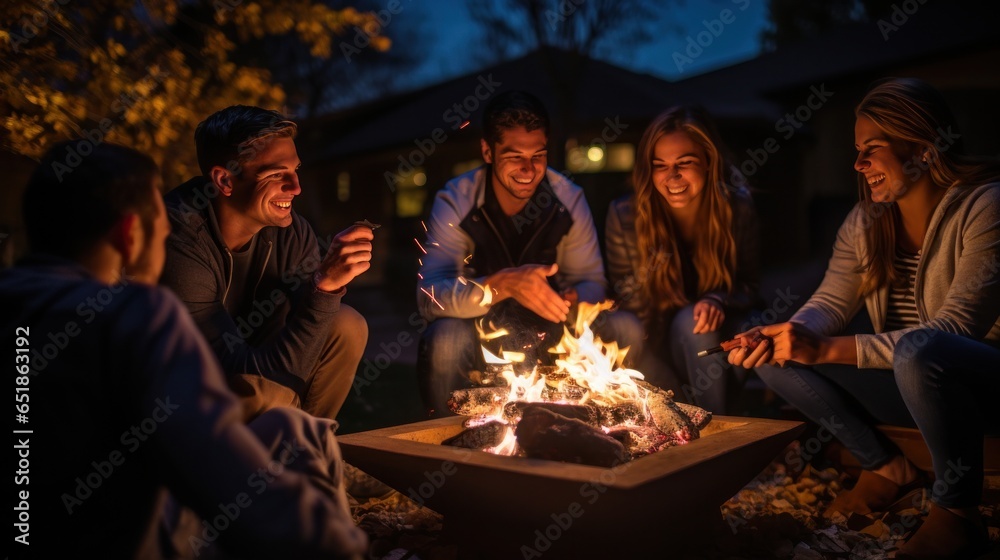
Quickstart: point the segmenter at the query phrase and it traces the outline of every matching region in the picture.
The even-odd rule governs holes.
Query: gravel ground
[[[894,550],[919,527],[928,512],[927,491],[918,490],[903,498],[887,512],[828,521],[820,514],[833,498],[854,483],[846,471],[830,466],[821,470],[809,465],[796,473],[780,460],[776,460],[720,508],[721,523],[702,551],[686,553],[682,558],[692,560],[737,560],[768,559],[815,560],[824,559],[879,560],[892,557]],[[348,468],[348,491],[355,520],[372,537],[371,558],[382,560],[450,560],[462,557],[458,548],[443,541],[441,534],[443,517],[353,468]],[[995,551],[983,558],[1000,558],[1000,490],[989,490],[984,493],[984,506],[980,507],[988,526]],[[797,441],[780,457],[794,456]]]

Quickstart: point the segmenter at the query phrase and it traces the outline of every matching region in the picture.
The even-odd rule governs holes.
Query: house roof
[[[405,145],[428,138],[438,128],[450,137],[466,117],[473,123],[463,134],[477,130],[483,102],[478,98],[501,90],[524,89],[536,94],[552,111],[560,100],[558,81],[570,79],[575,71],[579,76],[575,106],[571,110],[574,122],[588,123],[616,117],[631,120],[647,120],[674,104],[700,104],[718,119],[777,119],[783,112],[782,103],[794,92],[852,76],[875,75],[910,62],[1000,47],[1000,36],[993,27],[995,20],[965,6],[921,4],[915,13],[879,22],[842,25],[823,34],[731,66],[674,82],[620,68],[609,63],[552,48],[544,48],[494,66],[413,91],[395,95],[303,123],[303,133],[314,148],[311,155],[320,159],[345,156]],[[994,82],[1000,82],[998,73],[984,69]],[[465,103],[471,115],[455,108]],[[663,53],[669,60],[674,53]]]

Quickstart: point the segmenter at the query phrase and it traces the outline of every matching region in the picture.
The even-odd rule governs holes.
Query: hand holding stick
[[[740,338],[735,338],[722,342],[721,344],[705,350],[699,351],[697,354],[698,357],[703,357],[720,352],[729,352],[742,346]],[[750,342],[748,349],[751,351],[757,347],[760,342],[766,338],[758,332],[756,332]]]

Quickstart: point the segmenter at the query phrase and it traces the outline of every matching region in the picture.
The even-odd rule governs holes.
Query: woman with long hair
[[[922,474],[876,428],[876,423],[919,427],[932,456],[935,480],[931,493],[933,503],[927,520],[901,550],[897,558],[959,558],[979,555],[989,544],[977,507],[983,491],[983,434],[1000,429],[1000,417],[990,403],[1000,392],[1000,379],[994,366],[1000,359],[1000,191],[1000,167],[966,156],[953,118],[939,91],[916,79],[889,79],[876,84],[856,107],[855,142],[860,201],[841,226],[826,274],[819,289],[788,323],[753,329],[739,336],[746,344],[728,354],[730,362],[753,368],[772,389],[814,421],[837,428],[831,431],[860,462],[864,470],[853,489],[838,496],[826,511],[829,517],[884,510],[912,489],[923,485]],[[876,334],[844,334],[844,326],[865,305]]]
[[[614,292],[621,307],[637,314],[646,324],[649,341],[646,352],[657,356],[683,384],[680,396],[716,413],[726,413],[727,398],[741,383],[734,383],[733,370],[721,355],[698,359],[697,351],[716,345],[740,329],[749,309],[758,302],[759,270],[758,220],[748,189],[733,184],[730,177],[740,177],[723,155],[724,149],[708,116],[701,109],[684,106],[671,108],[657,117],[646,129],[639,144],[633,175],[635,194],[614,201],[609,208],[606,233],[608,269]],[[654,382],[669,388],[675,383],[669,375],[658,377],[657,366],[647,361],[645,372]]]

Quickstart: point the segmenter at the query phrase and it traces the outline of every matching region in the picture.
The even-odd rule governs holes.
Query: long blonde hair
[[[704,112],[698,108],[680,106],[672,108],[661,114],[647,127],[640,141],[637,160],[633,172],[633,183],[635,190],[636,228],[641,267],[637,281],[646,298],[657,312],[673,310],[690,303],[685,294],[678,241],[678,231],[666,202],[652,182],[652,164],[656,143],[665,135],[679,131],[686,133],[693,141],[702,147],[706,155],[706,177],[698,219],[705,229],[696,239],[692,261],[698,274],[698,294],[720,289],[733,290],[736,261],[736,248],[732,230],[731,188],[725,182],[725,171],[733,169],[726,162],[713,125]]]
[[[973,186],[997,179],[1000,173],[996,163],[967,156],[953,116],[941,94],[927,83],[913,78],[891,78],[879,82],[869,91],[855,109],[855,117],[868,117],[892,141],[903,143],[905,153],[924,154],[903,164],[906,175],[927,173],[935,186],[946,189]],[[900,278],[893,265],[896,245],[896,226],[899,216],[898,204],[892,203],[877,203],[872,200],[864,175],[859,173],[858,186],[861,208],[870,225],[865,231],[869,253],[856,270],[862,274],[861,295],[867,296],[883,286],[894,285],[907,279]]]

